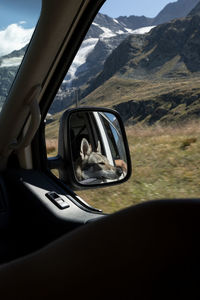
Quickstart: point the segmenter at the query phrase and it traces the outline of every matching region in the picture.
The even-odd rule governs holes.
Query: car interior
[[[0,263],[0,287],[2,299],[99,299],[181,299],[185,296],[189,299],[200,299],[200,278],[199,274],[200,260],[200,199],[163,199],[140,204],[109,215],[89,205],[75,193],[71,186],[55,177],[51,172],[49,166],[60,163],[59,159],[53,162],[48,161],[46,152],[44,131],[47,112],[62,81],[88,29],[105,0],[50,0],[43,0],[41,14],[32,38],[3,108],[0,117]],[[131,166],[125,133],[122,129],[127,157],[128,172],[126,180],[131,176]],[[71,163],[67,172],[72,172],[73,167]]]

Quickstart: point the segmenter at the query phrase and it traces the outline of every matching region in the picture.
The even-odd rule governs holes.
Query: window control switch
[[[56,193],[54,192],[50,192],[46,194],[47,198],[51,200],[58,208],[63,209],[70,207],[68,206],[70,205]]]

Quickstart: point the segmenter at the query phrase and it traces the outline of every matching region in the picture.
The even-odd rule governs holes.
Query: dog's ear
[[[88,143],[87,139],[83,138],[81,142],[80,154],[82,159],[84,159],[86,155],[87,155],[87,156],[91,154],[92,150],[92,148],[90,144]]]
[[[95,151],[101,153],[101,145],[99,139],[98,142],[97,151]]]

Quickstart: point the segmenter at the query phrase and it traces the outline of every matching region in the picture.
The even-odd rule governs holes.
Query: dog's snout
[[[123,173],[123,171],[121,167],[117,167],[116,169],[118,177],[119,175],[120,177]]]

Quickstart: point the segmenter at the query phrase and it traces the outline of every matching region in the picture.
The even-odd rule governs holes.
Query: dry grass
[[[126,129],[131,154],[132,162],[133,174],[130,180],[126,183],[112,187],[78,192],[83,199],[93,206],[101,209],[105,212],[110,213],[141,202],[156,199],[171,198],[169,199],[180,198],[192,198],[199,197],[200,183],[200,121],[191,121],[184,124],[175,124],[167,126],[157,124],[153,126],[148,126],[140,124],[128,127]],[[57,155],[57,141],[56,137],[58,132],[58,120],[55,124],[51,123],[47,130],[47,148],[50,156]]]
[[[109,213],[145,201],[156,199],[171,198],[169,199],[180,198],[194,198],[199,196],[200,184],[199,178],[200,178],[200,122],[191,122],[181,126],[171,127],[173,126],[163,127],[159,125],[148,127],[139,125],[127,128],[127,132],[132,160],[133,174],[131,179],[123,185],[96,190],[84,191],[78,193],[93,206],[100,208]],[[183,150],[182,147],[184,143],[189,144]]]
[[[46,145],[47,155],[50,156],[55,156],[57,154],[58,144],[58,140],[56,139],[46,139]]]
[[[144,137],[163,136],[167,136],[165,135],[174,136],[183,136],[183,135],[187,136],[196,135],[200,134],[200,125],[199,121],[195,120],[193,120],[188,122],[164,126],[161,124],[156,124],[152,126],[150,126],[142,124],[138,124],[134,126],[126,127],[126,131],[127,135],[129,138],[133,136],[136,137]]]

